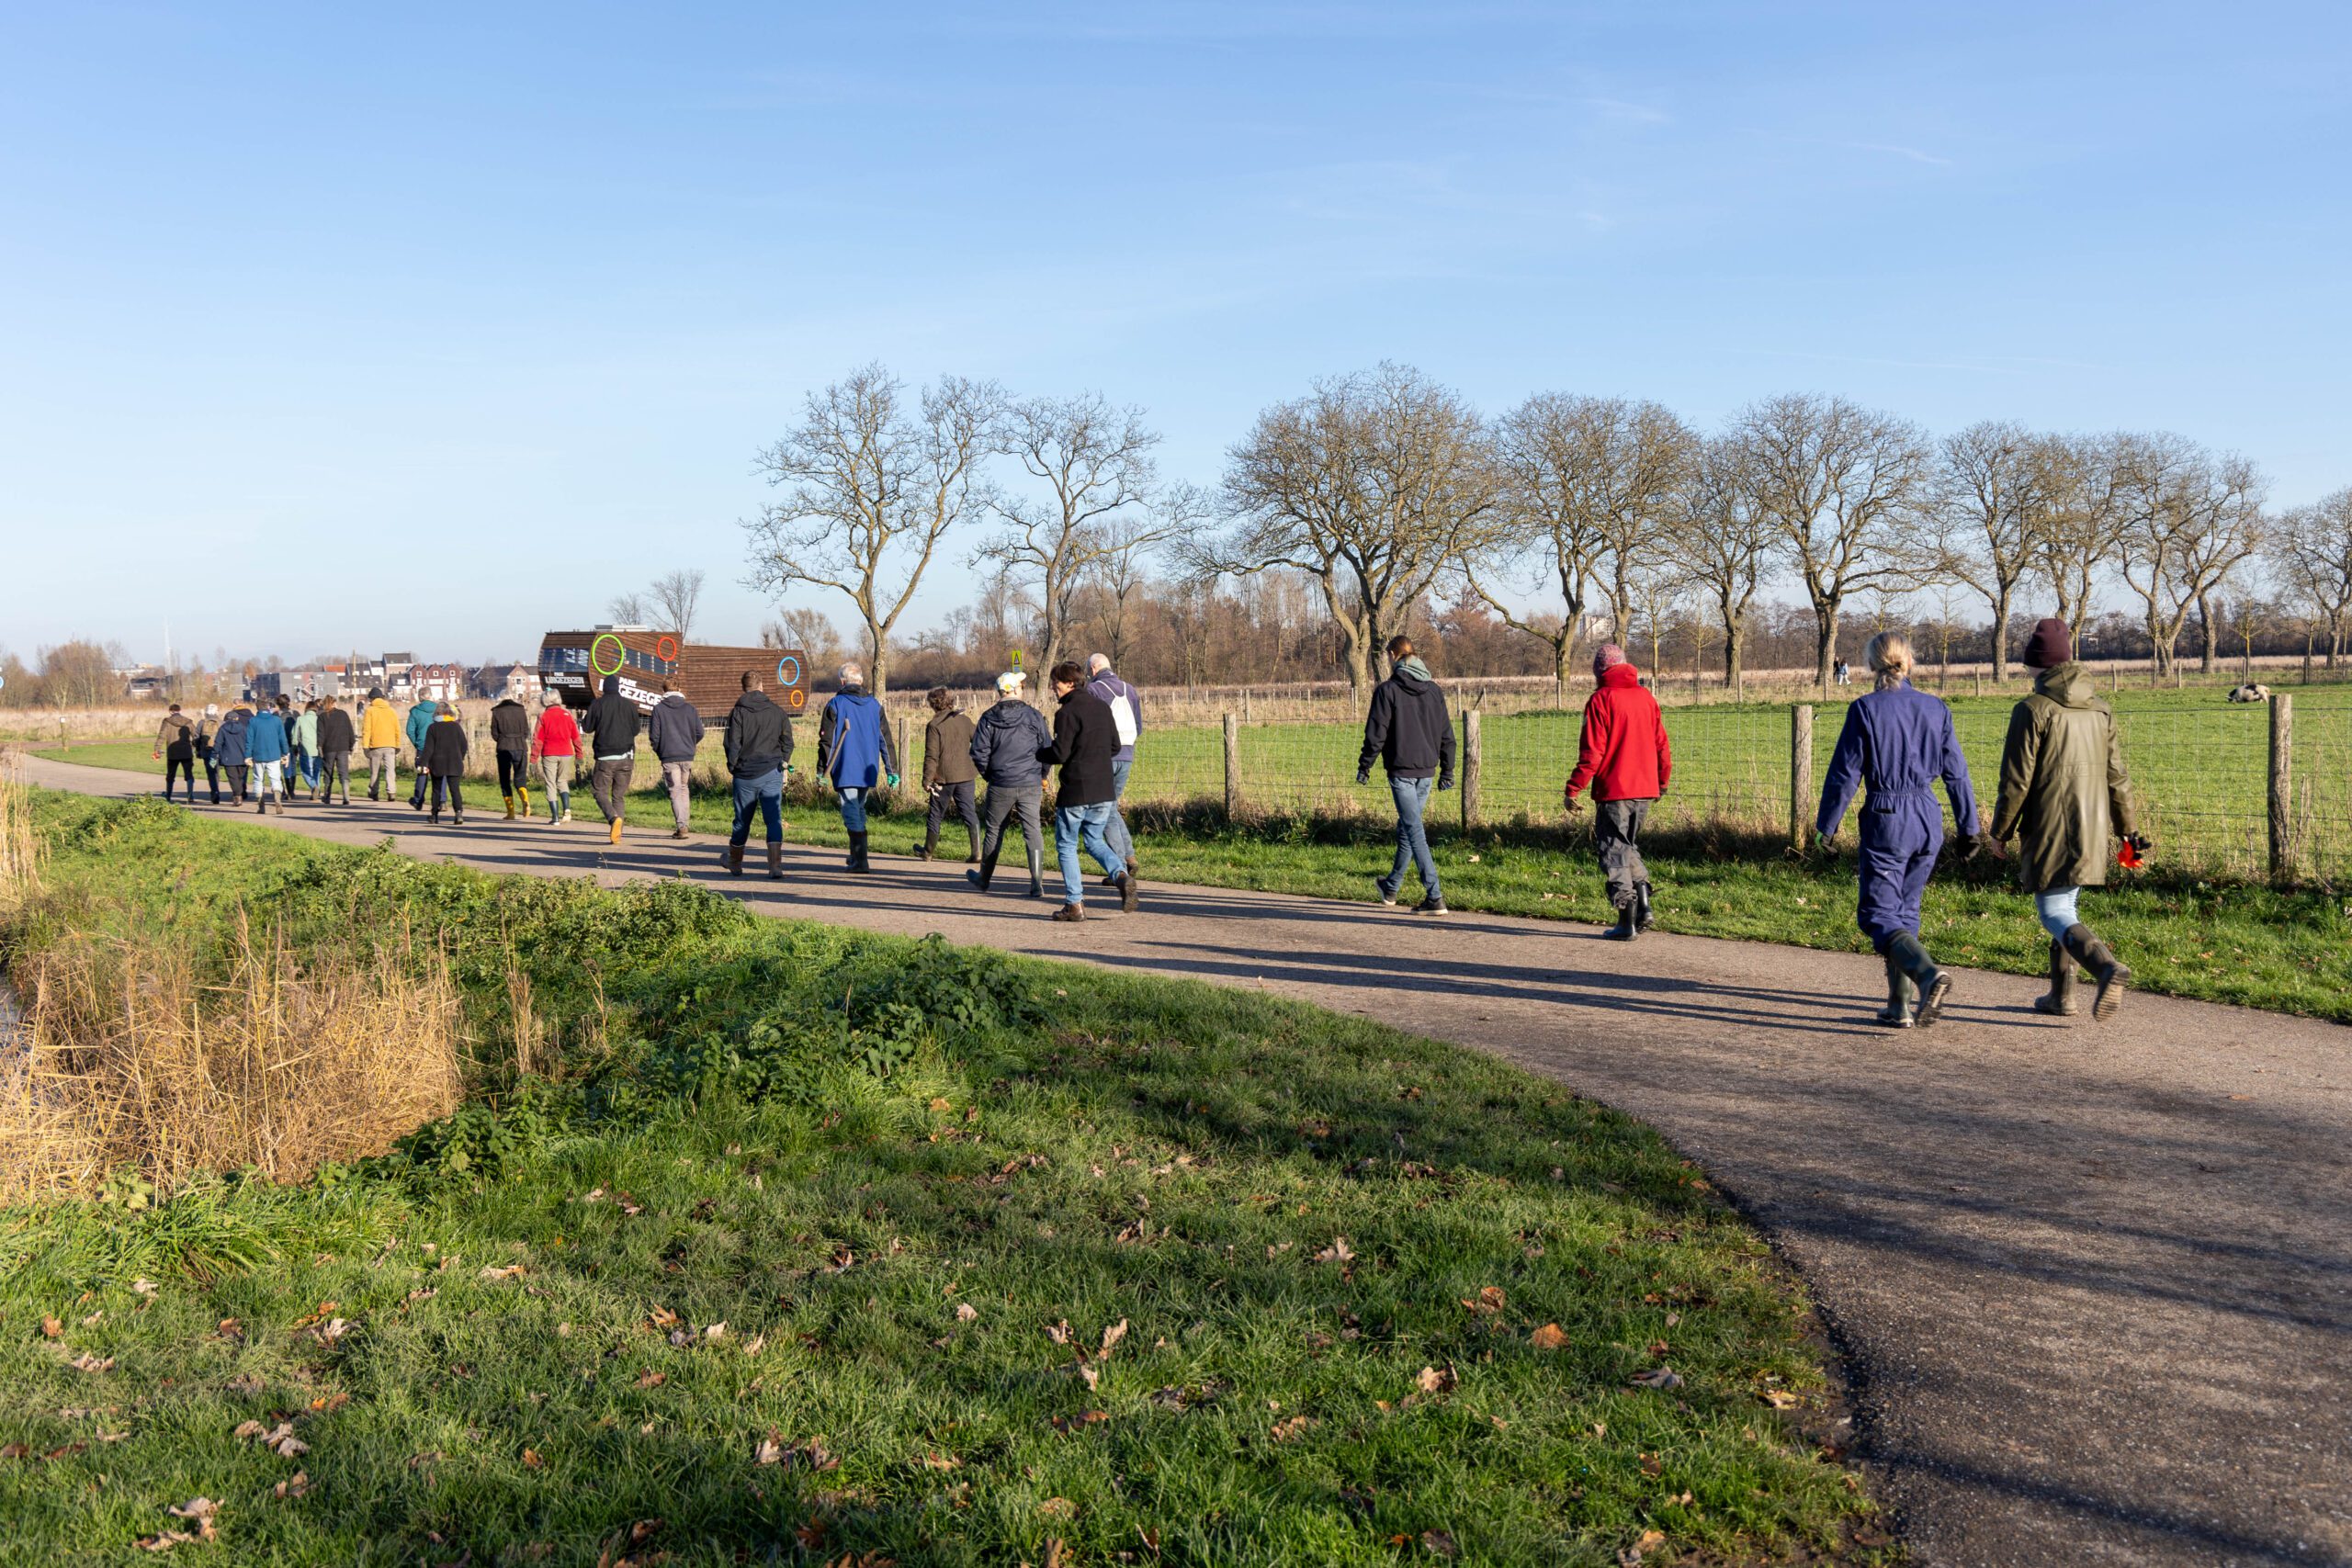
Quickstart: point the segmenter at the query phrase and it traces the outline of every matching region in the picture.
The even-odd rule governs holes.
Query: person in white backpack
[[[1119,807],[1133,763],[1136,744],[1140,729],[1140,693],[1114,671],[1109,656],[1100,652],[1090,655],[1088,690],[1104,701],[1112,711],[1119,746],[1114,760],[1113,779],[1114,791],[1114,814],[1105,837],[1123,862],[1132,868],[1136,859],[1135,845]]]

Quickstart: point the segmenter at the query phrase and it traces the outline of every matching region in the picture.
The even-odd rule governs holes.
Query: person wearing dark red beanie
[[[2074,658],[2072,633],[2064,621],[2052,616],[2037,623],[2028,641],[2023,662],[2039,671],[2032,694],[2014,707],[2002,757],[1998,795],[1989,834],[1997,844],[2017,836],[2020,883],[2035,898],[2038,917],[2050,936],[2051,991],[2034,1002],[2036,1010],[2058,1016],[2074,1015],[2077,965],[2088,971],[2098,985],[2091,1015],[2101,1022],[2116,1016],[2130,972],[2079,919],[2078,898],[2082,887],[2104,886],[2118,836],[2143,852],[2153,841],[2139,832],[2114,714],[2096,694],[2092,673]]]

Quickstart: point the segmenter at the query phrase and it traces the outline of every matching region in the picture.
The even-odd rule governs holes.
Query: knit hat
[[[1594,653],[1592,666],[1596,676],[1612,667],[1628,662],[1626,656],[1621,646],[1612,642],[1601,645]]]
[[[367,694],[370,700],[378,700],[382,698],[383,693],[380,686],[371,686]]]
[[[2071,632],[2065,622],[2056,617],[2047,617],[2037,622],[2025,648],[2022,660],[2029,668],[2046,669],[2067,662],[2073,658]]]
[[[1001,694],[1010,696],[1019,692],[1025,682],[1025,673],[1018,671],[1009,671],[1000,674],[994,684]]]
[[[218,717],[220,711],[219,705],[215,704],[208,704],[204,709],[205,716],[209,717]]]

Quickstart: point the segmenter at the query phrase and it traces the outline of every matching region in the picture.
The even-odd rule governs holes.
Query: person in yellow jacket
[[[368,796],[371,801],[379,800],[379,781],[380,777],[384,801],[398,799],[397,773],[398,750],[403,736],[402,721],[391,704],[385,698],[380,688],[370,688],[362,718],[360,742],[368,765]]]

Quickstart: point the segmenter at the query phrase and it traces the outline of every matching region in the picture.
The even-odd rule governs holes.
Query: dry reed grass
[[[130,1168],[158,1193],[169,1193],[202,1172],[253,1169],[273,1181],[300,1180],[324,1164],[385,1152],[402,1134],[457,1108],[461,1095],[459,998],[444,964],[396,940],[362,955],[335,954],[303,964],[276,931],[257,939],[241,917],[226,982],[207,985],[180,949],[163,942],[75,936],[17,963],[14,978],[24,1005],[28,1048],[0,1086],[0,1201],[96,1193],[113,1173]]]
[[[40,863],[42,846],[31,822],[28,792],[22,779],[19,751],[0,746],[0,914],[12,910],[40,891]]]

